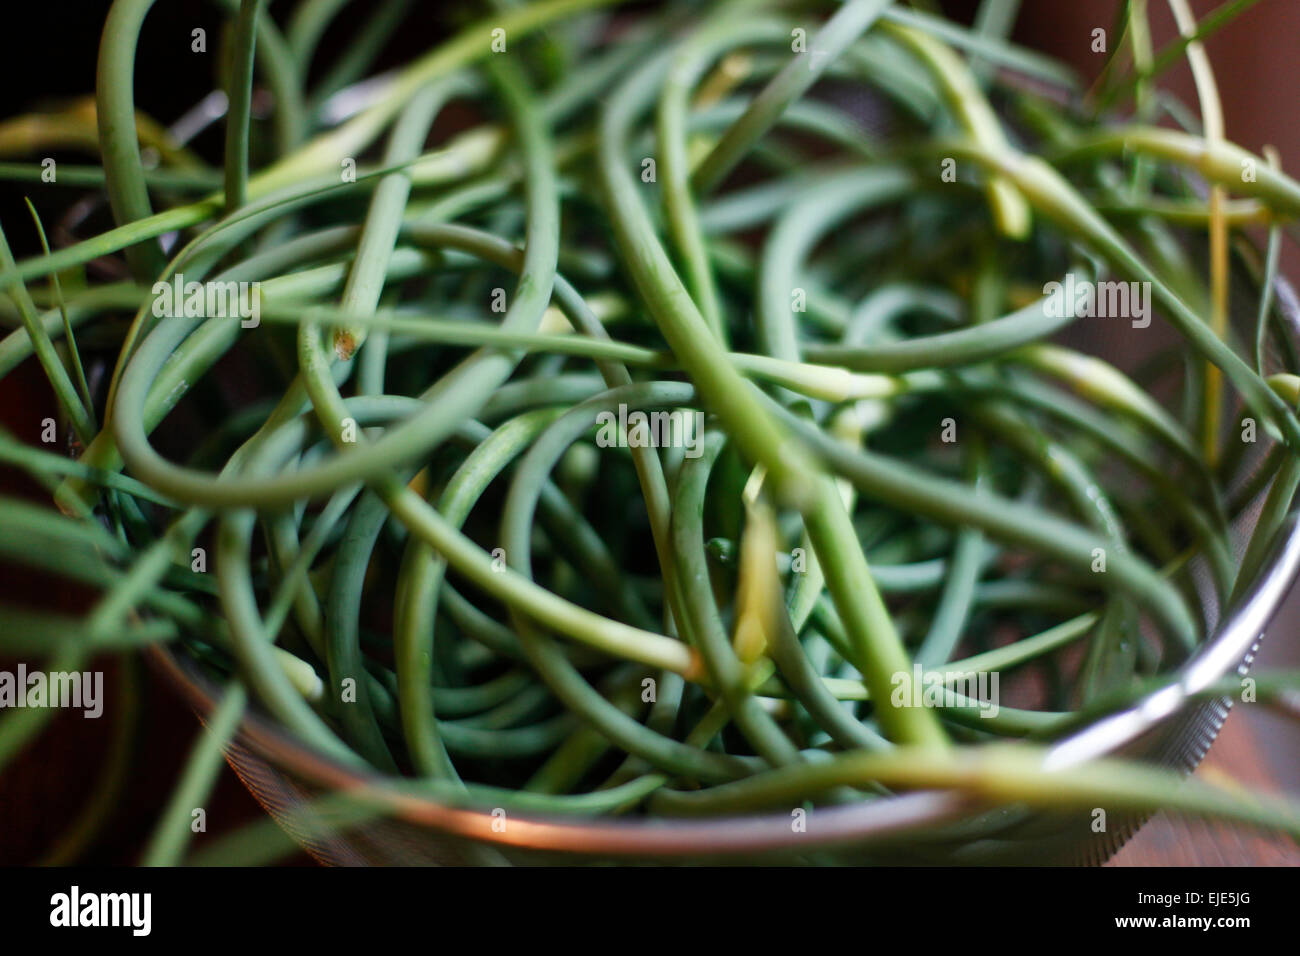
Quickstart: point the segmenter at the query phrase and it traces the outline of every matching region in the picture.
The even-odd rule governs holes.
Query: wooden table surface
[[[1161,813],[1150,819],[1107,865],[1131,867],[1195,866],[1300,866],[1300,844],[1286,835],[1268,833]],[[1195,776],[1209,783],[1279,791],[1285,785],[1272,761],[1295,758],[1295,749],[1279,750],[1264,738],[1273,731],[1259,710],[1240,705],[1233,708],[1221,732]]]

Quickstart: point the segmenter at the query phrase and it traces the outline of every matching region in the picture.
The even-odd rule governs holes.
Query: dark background
[[[1290,173],[1300,171],[1300,130],[1294,111],[1300,100],[1300,1],[1265,0],[1208,43],[1223,99],[1228,138],[1257,153],[1266,144],[1277,146]],[[33,861],[62,832],[95,787],[111,717],[93,721],[65,711],[0,777],[0,864]],[[0,60],[0,119],[87,95],[94,87],[99,32],[110,3],[105,0],[48,0],[5,4],[6,53]],[[159,0],[145,22],[136,69],[137,107],[166,126],[213,88],[218,34],[224,19],[216,4],[191,0]],[[105,863],[132,863],[155,823],[196,732],[196,720],[167,685],[145,672],[144,723],[129,788],[90,860]],[[1201,774],[1226,773],[1244,783],[1300,790],[1300,735],[1254,708],[1237,708]],[[1294,847],[1210,825],[1194,825],[1158,818],[1116,860],[1127,864],[1300,862]],[[1014,38],[1070,62],[1086,76],[1094,76],[1106,58],[1090,51],[1092,29],[1106,27],[1113,45],[1116,3],[1111,0],[1024,0]],[[0,220],[19,259],[39,251],[22,196],[31,195],[50,231],[68,205],[85,191],[59,187],[0,183]],[[0,381],[0,419],[8,430],[36,443],[41,419],[54,410],[40,373],[30,369]],[[402,64],[442,40],[469,4],[420,3],[412,18],[421,28],[401,29],[382,57],[385,65]],[[69,610],[85,606],[87,596],[25,570],[0,564],[0,593]],[[209,829],[215,835],[262,813],[229,771],[207,805]],[[1300,596],[1293,594],[1265,644],[1261,667],[1300,665],[1295,623],[1300,620]],[[1157,49],[1176,34],[1165,2],[1150,0]],[[1194,109],[1196,101],[1189,71],[1181,62],[1164,79]],[[27,479],[0,469],[0,493],[40,496]],[[190,144],[210,161],[220,161],[220,124]],[[321,46],[326,58],[348,40],[347,10]],[[955,0],[944,5],[953,15],[970,20],[977,0]],[[208,53],[191,53],[191,31],[200,26],[208,32]],[[1295,277],[1300,269],[1300,256],[1290,247],[1283,258],[1286,274]],[[110,700],[120,664],[101,661]],[[292,3],[272,0],[268,9],[282,24]],[[59,162],[94,162],[87,153],[55,153]],[[1193,2],[1199,16],[1218,3]],[[0,159],[29,161],[39,157],[16,155]],[[367,0],[355,0],[349,9],[368,6]]]

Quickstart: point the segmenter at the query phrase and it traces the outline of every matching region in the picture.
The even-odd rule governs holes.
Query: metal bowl
[[[748,815],[704,820],[624,819],[594,820],[511,814],[504,828],[489,809],[462,809],[397,790],[386,778],[349,769],[304,746],[259,712],[251,712],[227,755],[231,766],[263,806],[320,862],[341,865],[584,862],[1100,864],[1118,850],[1144,821],[1139,817],[1112,818],[1104,833],[1093,832],[1089,814],[1031,812],[1024,808],[986,809],[950,792],[915,792],[814,811],[804,832],[793,833],[789,814]],[[1062,767],[1105,755],[1134,756],[1187,774],[1203,759],[1229,711],[1230,699],[1193,698],[1220,678],[1248,670],[1264,630],[1286,596],[1300,568],[1300,526],[1293,511],[1274,543],[1268,560],[1237,606],[1222,612],[1204,567],[1193,567],[1205,632],[1214,635],[1177,671],[1178,682],[1052,745],[1048,761]],[[160,647],[152,650],[153,660],[202,717],[212,709],[220,690],[182,650]],[[386,806],[385,817],[331,831],[331,813],[310,803],[318,796],[339,791],[365,796]],[[1290,285],[1279,280],[1275,292],[1287,339],[1300,345],[1300,306]],[[1090,350],[1131,366],[1132,338],[1089,341]],[[1261,499],[1257,498],[1233,523],[1236,541],[1245,540],[1255,526]],[[1234,289],[1235,318],[1245,325],[1255,313],[1243,303],[1245,289]],[[1261,446],[1231,482],[1237,487],[1263,459]]]

